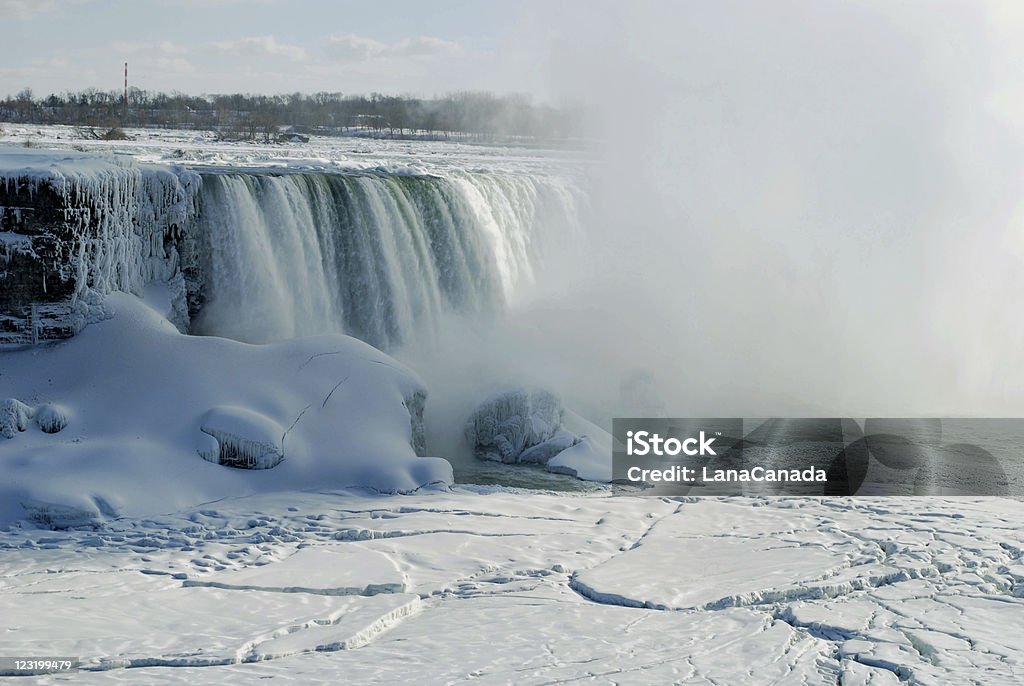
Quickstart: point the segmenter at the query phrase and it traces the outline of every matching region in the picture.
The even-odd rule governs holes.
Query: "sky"
[[[148,90],[180,91],[192,94],[240,92],[263,93],[326,92],[430,95],[461,90],[527,93],[545,99],[549,93],[542,68],[544,33],[541,5],[523,0],[433,0],[429,2],[402,0],[132,0],[0,0],[0,96],[31,88],[36,95],[81,89],[120,90],[123,84],[123,62],[129,62],[129,85]]]

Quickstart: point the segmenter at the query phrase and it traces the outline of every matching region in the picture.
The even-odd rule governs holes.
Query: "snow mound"
[[[45,405],[43,421],[48,428],[60,424],[58,417],[74,417],[74,432],[27,431],[32,407],[12,399],[2,403],[3,430],[17,439],[0,441],[0,459],[7,477],[0,487],[0,523],[28,518],[52,527],[96,523],[115,516],[142,516],[185,509],[198,503],[255,492],[334,488],[364,488],[387,493],[408,493],[427,486],[447,487],[452,481],[451,467],[444,459],[418,457],[413,446],[426,392],[420,380],[392,358],[353,338],[337,335],[256,346],[219,338],[186,336],[136,297],[115,292],[107,299],[114,316],[61,343],[0,354],[0,373],[7,392]],[[227,469],[221,465],[251,461],[250,466],[269,466],[277,459],[274,469]]]

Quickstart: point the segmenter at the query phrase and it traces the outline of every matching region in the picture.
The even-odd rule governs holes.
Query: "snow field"
[[[38,677],[31,683],[263,683],[268,676],[286,683],[548,683],[583,679],[598,683],[811,683],[1012,684],[1021,680],[1024,601],[1019,595],[1022,503],[995,499],[668,499],[457,488],[454,492],[404,496],[366,496],[351,492],[270,493],[222,500],[205,509],[142,520],[118,519],[99,531],[46,532],[18,527],[0,535],[0,612],[8,622],[0,641],[3,654],[48,651],[82,656],[85,669],[76,675]]]

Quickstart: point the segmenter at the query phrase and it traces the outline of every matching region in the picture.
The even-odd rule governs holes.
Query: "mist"
[[[552,93],[569,103],[585,103],[594,160],[586,178],[593,205],[584,240],[547,261],[534,286],[499,325],[444,344],[462,367],[536,377],[562,394],[570,405],[597,423],[658,408],[672,416],[1009,416],[1024,411],[1022,338],[1017,296],[1023,284],[1020,188],[1024,170],[1019,123],[1024,101],[1019,75],[1024,22],[1012,5],[971,3],[754,2],[626,4],[587,2],[537,9],[537,35],[543,37]],[[464,375],[460,384],[485,385],[483,373]]]

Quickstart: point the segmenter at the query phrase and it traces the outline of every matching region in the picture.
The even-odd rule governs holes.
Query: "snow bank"
[[[0,523],[28,517],[48,526],[74,526],[121,515],[137,517],[178,510],[202,502],[254,492],[322,488],[362,487],[389,493],[405,493],[430,485],[446,486],[452,482],[451,466],[442,459],[417,457],[413,444],[422,415],[422,382],[393,359],[365,344],[340,334],[258,347],[218,338],[185,336],[136,297],[114,292],[107,301],[115,316],[89,327],[71,340],[37,349],[0,353],[0,372],[5,392],[21,402],[10,406],[12,438],[0,438],[0,459],[6,476],[0,488]],[[49,405],[42,420],[48,427],[56,412],[69,424],[59,433],[45,433],[40,422],[30,423],[27,408]],[[225,454],[237,457],[259,451],[265,469],[238,469],[221,463]]]

